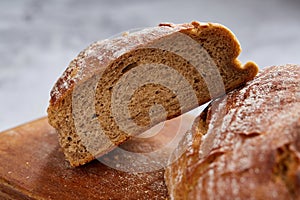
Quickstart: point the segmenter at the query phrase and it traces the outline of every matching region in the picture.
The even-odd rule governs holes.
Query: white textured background
[[[51,0],[47,1],[37,0],[0,0],[0,131],[45,115],[49,99],[49,92],[56,80],[75,56],[84,48],[94,41],[104,39],[120,32],[135,28],[153,26],[165,21],[177,23],[189,22],[193,20],[218,22],[228,27],[236,34],[243,48],[243,52],[240,57],[241,61],[254,60],[262,67],[288,63],[300,63],[300,0],[212,0],[208,1],[196,0],[152,0],[148,1],[138,0]]]

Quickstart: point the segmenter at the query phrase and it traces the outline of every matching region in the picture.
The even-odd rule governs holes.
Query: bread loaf
[[[177,25],[171,24],[162,24],[157,27],[145,29],[137,32],[125,33],[119,37],[94,43],[78,55],[71,63],[52,89],[50,103],[48,110],[49,123],[58,131],[60,144],[68,161],[73,166],[82,165],[106,153],[135,135],[139,134],[160,122],[180,115],[249,81],[256,75],[258,68],[252,61],[242,66],[237,58],[241,50],[238,42],[234,35],[226,28],[219,24],[191,22],[193,23]]]
[[[184,152],[177,161],[171,164],[166,170],[165,179],[171,199],[245,199],[260,199],[264,200],[271,199],[300,199],[300,65],[286,65],[284,66],[275,66],[267,68],[263,71],[253,80],[247,83],[245,87],[230,92],[228,96],[217,100],[196,120],[192,129],[178,148],[185,148]]]

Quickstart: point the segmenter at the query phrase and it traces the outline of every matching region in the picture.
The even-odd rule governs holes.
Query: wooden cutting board
[[[60,149],[56,132],[48,123],[46,117],[9,130],[0,134],[0,199],[94,199],[167,199],[167,189],[164,183],[163,176],[164,171],[162,169],[157,171],[144,173],[129,173],[116,170],[102,164],[96,160],[82,167],[72,168],[64,158],[64,156]],[[173,132],[178,128],[179,118],[165,124],[159,135],[152,138],[152,143],[156,141],[160,143],[167,138],[172,136]],[[193,118],[192,116],[187,116],[181,124],[182,130],[188,129]],[[136,148],[137,142],[130,142],[124,145],[127,149],[131,147]]]

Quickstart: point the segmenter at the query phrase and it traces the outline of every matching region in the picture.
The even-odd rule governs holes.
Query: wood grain
[[[0,134],[0,199],[167,199],[167,190],[163,178],[164,170],[159,170],[154,172],[140,173],[129,173],[110,168],[102,164],[96,160],[84,166],[76,168],[72,168],[64,158],[59,146],[56,131],[49,125],[46,117],[4,132]],[[170,133],[156,138],[160,142],[170,136],[174,128],[178,126],[178,121],[175,120],[167,125],[163,131]],[[127,143],[125,146],[128,150],[132,145],[136,150],[136,144]]]

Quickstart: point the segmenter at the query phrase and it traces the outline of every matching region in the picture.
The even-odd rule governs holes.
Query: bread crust
[[[165,175],[165,179],[171,199],[300,199],[300,95],[300,65],[286,65],[284,66],[273,66],[265,69],[253,80],[247,83],[245,87],[235,90],[224,97],[216,101],[200,115],[189,135],[185,140],[186,147],[181,146],[177,148],[186,148],[184,154],[167,168]]]

